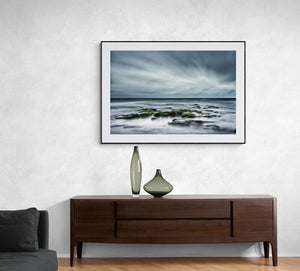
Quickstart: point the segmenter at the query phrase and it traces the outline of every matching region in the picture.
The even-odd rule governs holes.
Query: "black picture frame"
[[[208,144],[246,144],[246,41],[101,41],[100,45],[101,55],[101,138],[101,144]],[[228,133],[226,129],[220,128],[211,121],[212,124],[206,124],[204,119],[202,124],[201,119],[212,116],[203,114],[190,112],[197,116],[195,120],[179,116],[180,120],[177,122],[185,128],[188,126],[196,129],[199,122],[202,130],[202,133],[193,130],[191,134],[186,133],[178,134],[171,132],[164,133],[160,132],[156,134],[151,131],[145,129],[141,126],[146,132],[140,132],[137,127],[137,132],[133,129],[122,129],[122,126],[132,127],[125,122],[131,123],[134,118],[130,119],[130,114],[143,114],[142,110],[142,105],[137,106],[136,111],[128,113],[121,116],[126,116],[120,122],[114,111],[115,108],[121,108],[125,104],[124,109],[129,104],[128,100],[143,99],[145,98],[126,98],[113,97],[114,93],[112,87],[120,92],[121,84],[116,89],[112,79],[119,78],[113,74],[118,74],[130,69],[130,62],[136,57],[137,61],[141,61],[141,54],[146,53],[148,61],[150,55],[157,56],[159,54],[168,59],[169,55],[180,55],[189,54],[192,52],[196,53],[196,57],[200,56],[208,58],[213,54],[225,58],[233,54],[228,52],[235,52],[235,98],[217,98],[204,97],[196,98],[188,98],[182,97],[183,100],[191,99],[184,104],[188,104],[194,99],[205,100],[206,110],[211,99],[216,104],[229,104],[233,109],[234,99],[235,99],[235,130],[231,127]],[[222,112],[226,106],[216,106],[216,110],[219,114],[221,119],[228,113],[232,120],[228,123],[233,125],[233,113],[227,112]],[[118,56],[125,64],[125,68],[115,71],[118,64]],[[128,81],[126,77],[120,82],[124,84],[124,89],[128,89]],[[172,125],[171,115],[164,118]],[[147,119],[147,117],[138,117],[141,122]],[[120,107],[112,106],[118,100]],[[150,117],[157,119],[153,116],[156,111],[152,111]],[[207,133],[203,128],[212,127]],[[117,118],[119,123],[111,125]],[[158,100],[170,98],[162,97],[164,98],[153,98]],[[229,69],[233,70],[232,61]],[[222,66],[217,63],[215,67]],[[156,69],[155,74],[160,74]],[[174,99],[181,99],[171,97],[170,100]],[[118,127],[115,133],[114,127]],[[133,69],[131,74],[135,74]],[[225,123],[225,128],[229,124]],[[149,98],[144,99],[148,102]],[[210,119],[206,121],[209,123]]]

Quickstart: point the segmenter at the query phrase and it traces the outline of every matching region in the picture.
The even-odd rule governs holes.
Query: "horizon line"
[[[236,97],[182,97],[178,98],[174,97],[155,97],[151,98],[147,97],[143,98],[139,97],[112,97],[109,99],[236,99]]]

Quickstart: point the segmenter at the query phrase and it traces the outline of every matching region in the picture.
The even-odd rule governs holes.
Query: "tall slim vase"
[[[134,198],[138,198],[140,193],[141,182],[142,174],[142,166],[140,157],[138,149],[138,146],[134,146],[134,148],[130,166],[130,175],[131,183],[132,195]]]

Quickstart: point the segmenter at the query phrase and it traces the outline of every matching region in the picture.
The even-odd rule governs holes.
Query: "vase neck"
[[[161,175],[161,169],[157,169],[156,171],[156,175]]]

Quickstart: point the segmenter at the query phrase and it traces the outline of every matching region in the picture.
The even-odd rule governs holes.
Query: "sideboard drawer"
[[[184,238],[188,237],[197,238],[215,238],[230,237],[230,224],[229,220],[158,220],[121,220],[117,222],[117,237],[122,238],[166,238],[177,237]]]
[[[274,208],[273,205],[273,201],[269,199],[262,199],[260,200],[234,201],[233,206],[233,217],[235,218],[233,222],[233,230],[234,237],[247,238],[252,238],[254,241],[257,237],[258,239],[265,238],[272,238],[274,230],[273,227],[273,212]]]
[[[114,224],[113,220],[107,219],[102,219],[104,220],[100,220],[93,222],[78,222],[75,226],[75,233],[76,239],[83,241],[88,241],[91,239],[98,238],[113,237],[114,235]]]
[[[92,238],[113,237],[114,235],[114,201],[84,200],[75,200],[75,234],[77,239],[82,240],[87,240]]]
[[[96,218],[96,220],[100,218],[113,218],[114,216],[114,201],[110,201],[90,200],[76,200],[75,203],[75,215],[76,221],[85,220],[83,221],[89,220],[89,219],[94,221]]]
[[[166,201],[140,201],[121,201],[117,202],[116,215],[117,219],[132,219],[155,218],[223,218],[230,218],[230,201],[208,200],[195,200],[183,201],[170,200]]]

